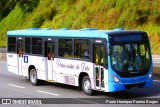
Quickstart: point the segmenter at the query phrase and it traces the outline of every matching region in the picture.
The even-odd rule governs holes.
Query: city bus
[[[152,86],[153,78],[153,70],[151,51],[149,39],[147,33],[143,31],[135,30],[125,30],[121,28],[112,30],[99,30],[95,28],[86,28],[78,30],[70,30],[66,28],[55,30],[49,28],[43,29],[33,28],[29,28],[24,30],[15,30],[7,32],[7,63],[8,71],[23,77],[28,78],[33,85],[39,85],[42,81],[46,81],[50,82],[76,86],[83,90],[84,94],[91,95],[95,92],[93,91],[111,92],[124,91],[128,89],[135,88],[144,88]]]

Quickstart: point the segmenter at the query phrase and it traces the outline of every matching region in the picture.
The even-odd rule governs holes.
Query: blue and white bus
[[[8,71],[24,77],[29,79],[33,85],[37,85],[41,83],[40,79],[41,80],[77,86],[81,88],[85,94],[90,95],[96,90],[106,92],[114,92],[121,91],[135,87],[141,88],[142,87],[151,87],[153,79],[153,69],[151,53],[150,45],[147,33],[143,31],[118,29],[110,30],[99,30],[95,28],[86,28],[78,30],[70,30],[66,28],[58,30],[47,29],[43,29],[29,28],[31,29],[8,31],[7,34],[7,61]]]

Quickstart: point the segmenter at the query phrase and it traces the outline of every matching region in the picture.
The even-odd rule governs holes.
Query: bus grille
[[[130,89],[134,87],[140,87],[138,88],[145,87],[143,86],[147,83],[145,82],[141,82],[143,83],[133,84],[127,84],[123,86],[127,89]]]

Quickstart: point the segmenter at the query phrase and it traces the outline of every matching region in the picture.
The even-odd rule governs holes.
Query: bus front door
[[[105,53],[104,48],[105,50],[104,45],[99,44],[95,44],[97,45],[94,45],[94,55],[93,53],[94,57],[95,69],[95,74],[94,72],[95,76],[94,79],[95,77],[96,89],[98,89],[103,90],[104,86],[104,65],[103,67],[104,63]]]
[[[18,65],[18,75],[23,76],[24,75],[23,70],[23,63],[24,49],[24,41],[22,40],[18,40],[17,43],[17,51]],[[13,63],[14,63],[14,62],[13,61]]]
[[[47,65],[46,65],[48,73],[47,72],[48,81],[55,81],[55,77],[54,66],[54,43],[46,43],[46,53],[47,61]]]

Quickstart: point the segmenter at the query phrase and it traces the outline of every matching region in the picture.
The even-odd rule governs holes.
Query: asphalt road
[[[69,99],[70,97],[74,104],[68,104],[64,106],[72,107],[71,106],[76,107],[74,106],[78,107],[81,106],[86,107],[90,106],[95,107],[104,107],[108,106],[121,107],[126,107],[129,105],[125,104],[119,104],[121,105],[115,104],[98,104],[97,100],[83,99],[79,99],[82,98],[95,98],[93,99],[100,98],[106,98],[104,99],[113,98],[123,99],[130,98],[128,99],[145,98],[160,98],[160,78],[159,76],[155,76],[153,84],[153,87],[149,88],[136,88],[122,92],[110,93],[97,92],[94,96],[88,96],[86,95],[76,87],[65,85],[60,84],[44,83],[43,85],[37,86],[32,86],[30,82],[28,80],[13,74],[7,71],[6,62],[0,62],[0,98],[60,98],[60,100],[68,102],[67,101],[68,97]],[[63,104],[59,104],[49,105],[51,104],[45,105],[35,105],[32,104],[28,105],[22,105],[20,106],[27,107],[32,107],[45,106],[50,107],[48,106],[55,107],[53,106],[60,107],[65,105]],[[130,105],[130,106],[135,107],[140,106],[142,107],[159,106],[159,104],[154,105],[146,104],[139,104],[141,105],[135,104]],[[18,105],[6,105],[4,106],[10,107],[14,106],[15,107]],[[79,103],[85,103],[83,104],[77,104]],[[0,107],[3,106],[5,105],[0,105]],[[62,99],[62,98],[66,98],[66,99]],[[89,103],[91,104],[86,104]]]

